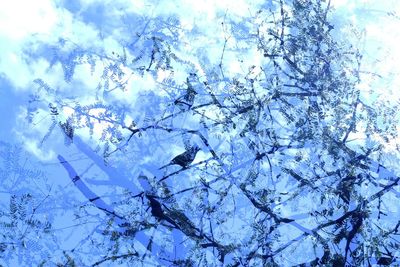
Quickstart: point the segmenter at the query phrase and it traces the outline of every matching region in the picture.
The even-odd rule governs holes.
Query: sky
[[[153,16],[177,14],[184,27],[189,30],[195,27],[204,34],[199,34],[199,39],[207,36],[209,47],[218,46],[210,41],[221,36],[221,32],[212,25],[227,11],[233,19],[248,15],[252,8],[259,5],[264,1],[213,1],[209,0],[199,1],[182,0],[178,1],[98,1],[94,0],[52,1],[46,0],[30,1],[18,0],[1,3],[0,16],[2,22],[0,26],[0,47],[2,56],[0,60],[1,106],[2,110],[11,108],[11,115],[1,119],[8,126],[15,125],[17,118],[22,116],[19,104],[24,105],[24,101],[32,88],[32,81],[41,78],[56,88],[64,86],[59,64],[50,68],[49,58],[40,57],[28,62],[26,55],[27,50],[37,48],[40,42],[54,44],[62,38],[85,48],[95,47],[109,51],[121,51],[119,43],[123,39],[120,27],[115,26],[124,20],[129,21],[128,12]],[[365,100],[372,103],[377,97],[396,106],[400,100],[400,91],[396,89],[400,86],[399,64],[397,60],[400,55],[400,49],[398,45],[400,34],[398,30],[400,23],[400,4],[394,0],[375,1],[369,0],[334,0],[330,2],[336,10],[333,15],[333,20],[340,25],[340,32],[359,30],[358,40],[352,40],[360,43],[364,50],[364,61],[362,69],[366,73],[360,86]],[[87,87],[95,87],[99,77],[91,74],[88,66],[83,66],[75,74],[75,79]],[[396,144],[400,145],[400,138],[386,147],[389,153]],[[145,88],[150,88],[153,81],[138,79],[146,84]],[[239,64],[232,59],[231,68],[233,73]],[[379,73],[384,79],[369,75],[368,72]],[[159,73],[159,82],[169,74]],[[190,43],[190,39],[182,35],[182,41]],[[134,97],[135,91],[131,89],[129,97]],[[191,51],[196,52],[196,48],[192,44]],[[44,154],[37,151],[31,151],[37,155]],[[100,41],[99,35],[105,35],[104,39]],[[35,149],[32,144],[29,149]],[[211,48],[209,53],[214,53]]]
[[[160,16],[176,15],[181,22],[182,29],[193,34],[179,36],[181,49],[176,52],[196,62],[196,57],[211,61],[219,58],[221,42],[226,36],[220,24],[228,14],[229,19],[236,21],[255,12],[257,7],[268,1],[256,0],[176,0],[172,1],[162,0],[141,1],[115,0],[34,0],[16,0],[0,2],[0,140],[22,144],[23,149],[39,167],[49,173],[55,172],[58,152],[63,151],[58,144],[61,139],[51,136],[47,141],[49,145],[42,145],[41,143],[51,123],[47,108],[39,105],[33,126],[27,124],[27,104],[37,86],[34,80],[41,79],[64,94],[78,96],[82,103],[91,103],[95,97],[94,91],[102,74],[102,69],[86,64],[76,67],[73,81],[69,83],[65,81],[65,76],[60,63],[51,63],[53,47],[62,44],[65,51],[72,51],[77,47],[101,54],[124,53],[120,43],[128,44],[135,41],[128,37],[130,33],[137,34],[146,26],[132,14],[139,14],[151,19]],[[332,5],[335,9],[331,18],[336,26],[333,32],[339,38],[350,33],[355,37],[350,41],[362,48],[364,59],[361,69],[363,73],[360,87],[363,101],[374,105],[377,100],[397,108],[400,104],[400,65],[398,61],[400,54],[400,2],[395,0],[331,0]],[[110,99],[128,105],[135,99],[140,99],[140,90],[147,90],[166,97],[168,92],[157,90],[157,84],[169,82],[169,71],[159,71],[155,80],[150,75],[142,77],[131,75],[129,69],[121,69],[123,73],[130,78],[126,84],[126,90],[115,92]],[[386,164],[400,174],[396,145],[400,145],[400,136],[385,145]],[[233,53],[227,52],[225,56],[230,74],[240,73],[242,66]],[[54,186],[59,186],[57,190],[72,194],[74,188],[64,173]],[[243,57],[248,65],[260,61],[255,51],[249,50]],[[366,140],[362,132],[351,134],[350,139],[355,139],[354,147]],[[103,122],[95,125],[94,136],[100,137],[103,129],[110,125]],[[127,115],[124,123],[128,124],[131,119],[145,120],[137,114]],[[187,76],[180,77],[178,70],[173,79],[183,82]],[[174,155],[181,152],[179,145],[172,145]],[[66,107],[62,111],[66,117],[73,109]],[[89,142],[93,141],[87,133],[80,136]],[[396,127],[400,133],[400,116]],[[151,105],[137,101],[135,105]],[[100,115],[102,110],[98,109],[93,115]],[[62,218],[58,218],[60,228],[63,223]],[[201,71],[200,63],[194,67]],[[47,99],[50,104],[55,99]],[[380,141],[378,135],[375,140]]]

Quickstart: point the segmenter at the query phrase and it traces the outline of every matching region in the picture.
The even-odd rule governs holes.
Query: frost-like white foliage
[[[398,112],[393,107],[396,102],[386,95],[376,96],[366,94],[380,73],[371,73],[367,78],[363,66],[363,51],[358,43],[347,38],[364,36],[353,28],[341,26],[340,16],[330,8],[342,8],[340,2],[291,0],[253,1],[96,1],[61,2],[57,4],[58,23],[49,28],[49,37],[44,34],[32,36],[16,58],[7,51],[9,59],[24,60],[32,65],[22,72],[33,80],[29,90],[28,102],[21,112],[15,132],[25,149],[42,162],[49,177],[46,190],[36,188],[13,191],[18,182],[23,182],[21,169],[15,177],[6,174],[16,163],[7,160],[1,170],[6,179],[4,191],[10,191],[13,213],[21,217],[12,227],[34,230],[44,239],[43,243],[24,237],[24,244],[16,241],[20,236],[7,230],[7,246],[0,239],[0,252],[10,262],[40,264],[39,258],[28,259],[11,253],[11,244],[30,253],[38,249],[44,256],[43,264],[81,265],[126,264],[189,266],[231,266],[356,265],[384,261],[379,255],[393,256],[399,244],[387,241],[398,231],[398,209],[393,205],[399,198],[396,160],[398,149]],[[34,190],[33,198],[44,199],[55,233],[49,235],[45,220],[36,219],[36,208],[31,208],[32,223],[24,214],[30,207],[23,194]],[[48,256],[47,244],[57,244],[55,257]],[[27,82],[14,79],[13,83],[21,86]],[[54,235],[67,241],[58,243]]]

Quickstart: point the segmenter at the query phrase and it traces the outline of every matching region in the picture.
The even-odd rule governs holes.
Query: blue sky
[[[128,32],[140,30],[141,21],[131,19],[136,16],[151,17],[176,15],[181,20],[181,25],[188,34],[195,29],[196,34],[179,36],[182,46],[181,55],[191,59],[199,56],[199,51],[212,62],[220,52],[221,38],[224,34],[215,22],[220,22],[225,14],[234,21],[249,15],[261,5],[264,1],[156,1],[50,1],[44,0],[32,2],[20,0],[1,4],[0,15],[2,22],[0,29],[0,47],[2,54],[0,65],[2,91],[2,110],[12,102],[12,111],[3,119],[8,125],[19,116],[23,117],[19,104],[25,104],[17,101],[27,97],[33,87],[32,81],[40,77],[53,87],[68,87],[63,81],[61,69],[59,63],[49,68],[50,51],[43,51],[42,56],[29,58],[25,54],[31,50],[39,49],[40,43],[55,44],[62,38],[70,42],[66,47],[66,52],[76,46],[108,53],[112,51],[121,52],[120,42],[129,42]],[[372,102],[376,99],[389,102],[394,106],[398,104],[400,98],[397,88],[400,83],[398,61],[400,50],[398,46],[400,34],[397,30],[400,24],[400,4],[394,0],[377,1],[359,0],[332,0],[332,4],[336,9],[332,18],[338,26],[334,32],[339,38],[348,32],[360,31],[352,41],[364,48],[364,64],[362,69],[366,72],[360,87],[366,100]],[[75,72],[74,80],[78,87],[92,88],[97,85],[99,75],[90,75],[90,67],[82,64]],[[132,77],[131,82],[127,83],[127,88],[131,87],[133,82],[140,87],[151,90],[154,86],[154,82],[150,77],[140,78]],[[232,74],[242,71],[235,53],[226,53],[225,58]],[[120,99],[136,97],[137,91],[127,90],[122,93],[115,92],[115,97]],[[246,57],[249,63],[260,61],[256,53],[248,49]],[[169,73],[159,73],[158,82],[167,79]],[[367,72],[379,73],[385,79],[380,79]],[[173,77],[179,80],[179,71]],[[31,144],[29,150],[35,150],[35,146]],[[393,143],[399,144],[400,140],[395,139]],[[388,148],[389,153],[391,148],[396,146],[392,144]],[[39,156],[39,151],[30,151]],[[14,127],[14,133],[20,131]],[[44,132],[37,131],[38,136]],[[206,51],[201,47],[207,47]]]
[[[36,113],[33,124],[27,124],[27,104],[37,87],[36,79],[41,79],[65,97],[72,96],[77,97],[82,105],[96,102],[97,87],[107,60],[100,61],[94,68],[87,62],[76,67],[71,81],[65,81],[65,75],[60,62],[50,62],[54,57],[54,46],[59,48],[57,56],[61,59],[73,51],[92,51],[94,55],[120,55],[124,53],[123,46],[134,45],[137,40],[135,36],[146,28],[146,21],[155,21],[160,17],[176,17],[179,21],[179,31],[158,31],[158,35],[178,41],[173,44],[176,55],[193,63],[193,68],[199,73],[204,72],[204,64],[218,64],[224,40],[228,40],[231,49],[224,54],[224,62],[227,76],[234,76],[256,65],[262,65],[262,60],[256,48],[248,48],[247,44],[229,35],[225,25],[239,23],[241,19],[253,15],[262,5],[268,5],[270,1],[254,0],[186,0],[162,1],[87,0],[61,1],[39,0],[35,1],[15,0],[0,4],[0,140],[20,144],[33,166],[45,172],[48,177],[34,183],[39,192],[45,192],[50,186],[53,195],[69,196],[55,201],[58,207],[69,207],[61,217],[55,218],[57,227],[64,230],[68,246],[80,242],[72,235],[69,220],[72,216],[73,200],[86,200],[75,188],[57,161],[57,154],[65,153],[76,158],[78,171],[90,174],[89,184],[96,186],[102,183],[106,176],[102,170],[90,167],[90,162],[75,148],[65,148],[62,134],[58,132],[42,142],[52,122],[48,113],[48,104],[57,100],[49,96],[41,105],[31,104]],[[330,15],[335,27],[333,33],[338,39],[352,37],[349,41],[361,48],[364,58],[362,80],[360,86],[363,101],[372,105],[384,104],[395,107],[400,106],[400,45],[400,3],[395,0],[331,0],[335,11]],[[127,127],[133,120],[142,122],[147,119],[141,110],[146,108],[149,115],[157,113],[156,104],[149,98],[143,97],[153,94],[157,100],[171,96],[162,86],[171,85],[172,78],[177,84],[186,82],[187,69],[176,68],[175,72],[159,70],[155,76],[148,74],[142,76],[132,73],[130,69],[121,67],[122,77],[117,81],[125,83],[123,90],[112,90],[107,98],[108,104],[126,106],[123,122]],[[400,136],[385,144],[383,163],[400,175],[399,156],[396,146],[400,146]],[[159,136],[161,145],[157,153],[157,160],[164,162],[183,151],[182,142],[162,143],[169,137]],[[77,130],[79,137],[89,144],[95,145],[105,129],[113,124],[99,121],[94,124],[93,135],[84,130]],[[352,133],[349,138],[353,140],[352,146],[356,150],[367,141],[361,121],[357,133]],[[117,200],[122,189],[110,189],[106,185],[96,187],[96,194],[104,194],[109,201]],[[154,159],[144,156],[140,162],[142,169],[129,169],[129,175],[138,175],[145,170],[154,168]],[[59,113],[64,118],[76,111],[72,104],[63,106]],[[235,134],[224,137],[213,145],[227,149],[225,141]],[[194,163],[207,159],[208,154],[200,151]],[[91,115],[100,116],[105,109],[100,108],[91,110]],[[209,117],[218,116],[213,110],[206,110]],[[250,75],[258,75],[261,69],[253,68]],[[379,135],[371,137],[375,142],[383,142]],[[400,117],[396,117],[398,124],[394,126],[400,132]],[[147,147],[137,145],[146,155]],[[195,123],[179,117],[187,125]],[[122,161],[113,163],[122,165],[130,163]],[[82,232],[87,233],[90,229],[83,227]],[[246,29],[245,22],[238,30]],[[291,235],[296,236],[297,232],[292,230]],[[306,211],[308,203],[303,203]],[[195,139],[190,142],[201,142]]]

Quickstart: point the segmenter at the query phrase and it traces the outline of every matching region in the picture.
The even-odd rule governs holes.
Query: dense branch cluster
[[[58,158],[74,185],[103,216],[96,229],[103,232],[92,239],[92,244],[107,244],[102,257],[90,263],[96,265],[115,260],[127,260],[177,266],[296,266],[308,263],[314,266],[365,266],[376,263],[389,264],[396,259],[399,246],[397,238],[399,223],[391,213],[390,205],[400,196],[397,190],[400,177],[378,162],[381,146],[365,145],[357,150],[349,144],[351,135],[356,132],[360,122],[365,123],[366,135],[382,134],[371,107],[363,102],[358,88],[362,56],[356,48],[344,42],[335,41],[332,35],[335,26],[328,20],[331,9],[329,1],[287,1],[279,0],[240,20],[230,18],[228,12],[221,20],[220,54],[211,61],[201,49],[186,51],[179,40],[183,35],[194,36],[191,41],[201,38],[201,33],[187,32],[172,18],[149,19],[137,27],[134,41],[122,43],[123,53],[107,54],[75,47],[67,58],[55,55],[67,71],[65,79],[72,82],[75,65],[90,64],[94,70],[102,62],[104,67],[94,101],[81,103],[78,96],[67,98],[63,91],[54,90],[43,81],[37,80],[38,92],[30,104],[29,110],[39,109],[41,99],[52,101],[49,112],[52,122],[57,121],[68,145],[89,159],[88,164],[96,166],[107,179],[87,185],[85,179],[89,174],[80,174],[63,151]],[[96,191],[96,184],[108,186],[111,198],[103,198]],[[136,89],[135,99],[126,100],[119,96]],[[240,64],[240,71],[233,70],[228,58],[233,58]],[[80,135],[95,138],[98,133],[100,137],[93,145]],[[250,50],[259,59],[255,62],[245,57]],[[127,86],[135,81],[133,90]],[[50,133],[56,129],[53,122]],[[61,44],[68,47],[68,40]]]

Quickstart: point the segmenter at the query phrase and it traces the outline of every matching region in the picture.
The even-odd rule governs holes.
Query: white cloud
[[[21,138],[24,144],[27,151],[31,153],[37,158],[44,162],[47,161],[53,161],[56,157],[56,155],[54,151],[47,146],[46,147],[46,148],[40,146],[37,138],[32,138],[32,139],[21,136]]]
[[[5,36],[13,40],[19,40],[24,38],[31,34],[38,33],[46,33],[50,31],[57,22],[57,12],[51,1],[43,0],[28,1],[22,0],[14,0],[12,1],[3,1],[0,5],[0,17],[2,21],[0,25],[0,35]]]
[[[25,51],[33,52],[39,43],[53,44],[60,38],[67,39],[85,48],[94,46],[99,39],[97,31],[89,25],[85,24],[76,18],[67,10],[62,8],[56,7],[52,1],[43,0],[31,1],[17,0],[15,1],[4,1],[0,6],[0,17],[2,21],[0,25],[0,49],[2,53],[0,60],[0,73],[3,73],[11,82],[15,88],[19,90],[24,89],[29,90],[29,86],[32,81],[37,78],[42,78],[47,81],[55,81],[62,82],[62,72],[58,71],[58,75],[53,71],[48,72],[48,64],[44,59],[34,60],[31,57],[28,62],[25,57]]]
[[[112,35],[100,40],[98,30],[92,25],[88,25],[65,9],[55,6],[53,1],[41,0],[32,1],[14,0],[0,4],[0,17],[3,21],[0,25],[0,47],[2,54],[0,61],[0,73],[4,73],[16,87],[29,89],[28,85],[36,78],[41,78],[54,87],[60,86],[63,90],[69,87],[63,81],[63,74],[60,64],[56,64],[52,69],[48,69],[48,62],[44,59],[26,62],[23,53],[23,48],[31,41],[32,47],[36,45],[38,40],[48,43],[53,43],[60,37],[64,38],[85,49],[99,48],[109,54],[113,51],[121,54],[121,47],[119,43],[119,29],[115,29]],[[235,20],[244,16],[250,15],[261,1],[252,2],[243,0],[234,1],[220,0],[183,0],[179,1],[119,1],[110,10],[111,14],[122,12],[119,7],[124,6],[126,12],[134,11],[139,14],[152,16],[177,14],[184,25],[185,34],[179,37],[181,45],[176,52],[179,57],[192,62],[201,71],[200,63],[219,63],[225,37],[221,23],[226,13],[228,19]],[[391,54],[382,62],[377,64],[370,62],[362,66],[368,71],[373,70],[378,73],[388,74],[397,71],[390,86],[394,88],[400,86],[400,78],[397,68],[400,51],[398,47],[400,36],[396,31],[400,26],[400,20],[393,16],[386,20],[375,19],[369,22],[365,18],[361,20],[360,14],[353,12],[358,7],[368,10],[378,9],[392,11],[400,10],[398,2],[388,0],[379,2],[360,0],[332,0],[332,4],[338,11],[351,16],[354,24],[366,28],[367,35],[364,42],[382,45]],[[231,73],[241,73],[252,65],[262,65],[262,58],[257,50],[248,50],[247,54],[232,51],[235,47],[233,42],[229,41],[225,52],[223,66]],[[154,90],[157,86],[156,82],[150,74],[146,74],[142,77],[134,73],[127,84],[126,91],[115,90],[112,94],[112,100],[130,103],[134,102],[140,92],[144,90]],[[79,86],[70,90],[78,90],[83,87],[89,89],[79,92],[87,94],[80,100],[89,103],[94,99],[93,89],[97,86],[98,79],[102,72],[101,67],[96,67],[95,74],[91,77],[89,65],[83,65],[76,68],[74,79]],[[100,0],[81,0],[82,9],[96,3],[106,5],[113,2],[109,0],[105,2]],[[368,81],[362,85],[365,99],[376,99],[367,95],[370,91],[367,89],[375,83]],[[185,70],[180,71],[178,65],[173,76],[183,83],[185,79]],[[387,90],[392,98],[400,99],[399,95],[396,90],[390,91],[381,85],[378,93]],[[158,72],[158,83],[163,81],[169,77],[169,72]],[[245,61],[239,63],[239,56]],[[384,11],[380,15],[387,15]],[[128,69],[125,74],[130,75]]]
[[[0,60],[0,73],[4,73],[17,88],[25,87],[32,79],[32,70],[35,64],[39,64],[41,68],[42,62],[38,62],[33,64],[27,64],[24,59],[22,48],[25,43],[27,38],[35,34],[44,34],[50,32],[54,27],[58,21],[57,12],[51,1],[29,1],[17,0],[15,1],[3,1],[0,5],[0,16],[1,20],[0,27],[0,49],[2,52],[2,56]]]

